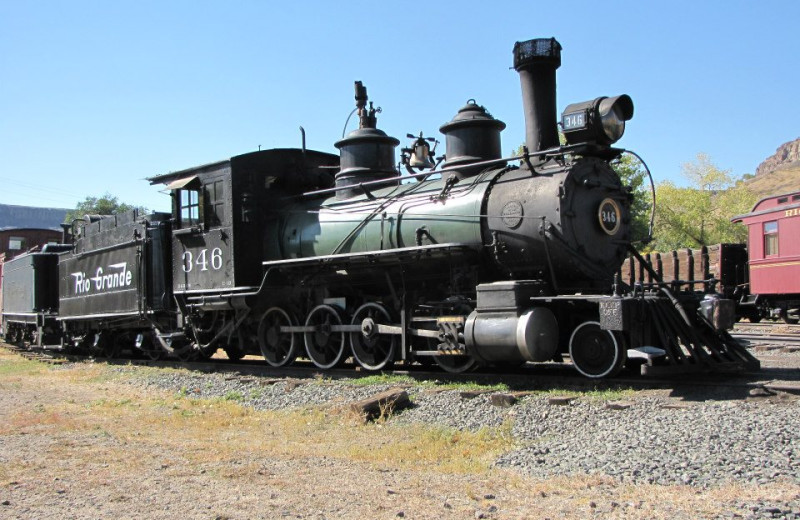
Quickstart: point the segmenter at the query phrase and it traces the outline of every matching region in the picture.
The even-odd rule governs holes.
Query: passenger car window
[[[764,238],[764,256],[773,256],[778,254],[778,221],[770,221],[768,222],[764,222],[763,226]]]

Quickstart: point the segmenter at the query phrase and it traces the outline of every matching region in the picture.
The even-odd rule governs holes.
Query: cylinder
[[[530,361],[541,362],[551,360],[556,353],[558,345],[558,323],[552,311],[543,307],[536,307],[519,315],[515,312],[474,312],[469,315],[465,324],[464,334],[468,353],[485,363]]]

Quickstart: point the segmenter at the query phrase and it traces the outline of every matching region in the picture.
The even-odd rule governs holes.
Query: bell
[[[420,170],[434,167],[434,163],[430,160],[430,145],[420,137],[414,144],[413,154],[411,156],[409,160],[409,167],[420,169]]]

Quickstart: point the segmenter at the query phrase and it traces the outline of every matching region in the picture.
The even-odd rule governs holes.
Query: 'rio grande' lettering
[[[97,292],[111,290],[129,286],[132,284],[132,273],[127,268],[127,262],[107,265],[108,273],[101,267],[97,267],[94,277],[87,277],[86,273],[82,272],[71,273],[74,279],[74,290],[75,294],[86,294],[92,292]]]

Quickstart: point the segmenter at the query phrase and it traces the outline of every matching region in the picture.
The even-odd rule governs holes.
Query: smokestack
[[[535,39],[522,42],[516,42],[513,50],[514,58],[514,67],[520,76],[526,127],[526,146],[531,153],[559,146],[556,106],[556,70],[561,64],[561,45],[553,38],[547,39]]]
[[[63,223],[59,225],[62,227],[62,237],[61,244],[72,244],[72,223]]]

